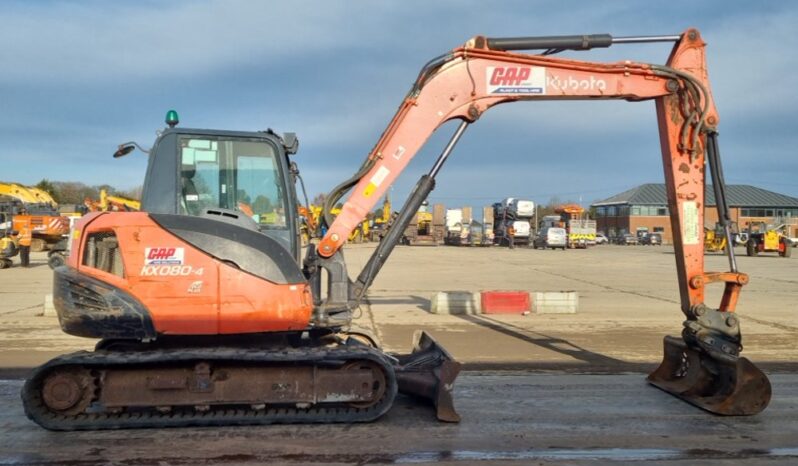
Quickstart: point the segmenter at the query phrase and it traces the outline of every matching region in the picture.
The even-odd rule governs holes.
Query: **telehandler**
[[[789,258],[791,255],[791,244],[785,235],[775,228],[762,221],[757,222],[749,222],[747,232],[748,239],[746,243],[746,252],[748,256],[756,256],[762,252],[776,252],[780,257]]]

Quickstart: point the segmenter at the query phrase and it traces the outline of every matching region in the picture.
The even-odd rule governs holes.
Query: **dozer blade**
[[[453,359],[449,353],[424,331],[416,331],[414,335],[414,342],[412,354],[396,356],[399,363],[394,367],[398,383],[399,392],[429,400],[436,406],[436,413],[438,420],[446,422],[460,422],[460,417],[455,410],[452,396],[453,384],[461,369],[461,364]]]
[[[691,348],[681,338],[666,336],[664,340],[664,357],[659,367],[646,378],[649,383],[671,394],[707,411],[721,415],[754,415],[765,409],[771,399],[771,386],[767,376],[746,358],[730,356],[722,359],[715,358],[700,350]]]

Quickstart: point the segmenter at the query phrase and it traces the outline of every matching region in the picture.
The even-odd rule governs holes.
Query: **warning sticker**
[[[399,145],[397,149],[394,153],[393,156],[396,160],[400,160],[406,151],[406,150],[403,146]]]
[[[683,232],[683,245],[694,245],[699,244],[699,214],[696,201],[686,201],[682,203],[683,216],[682,220]]]
[[[370,197],[384,181],[390,172],[391,171],[384,166],[380,166],[375,174],[373,175],[363,193],[363,197]]]
[[[377,171],[370,180],[375,186],[379,187],[391,171],[384,166],[380,166]]]

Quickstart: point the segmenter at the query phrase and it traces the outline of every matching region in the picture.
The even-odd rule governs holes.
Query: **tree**
[[[256,198],[252,206],[253,212],[261,214],[264,213],[269,213],[273,211],[273,207],[270,200],[266,196],[260,195],[256,197]]]
[[[86,184],[79,182],[64,182],[56,181],[52,183],[55,189],[59,203],[68,204],[82,204],[85,198],[98,199],[99,197],[99,191],[94,187],[87,186]]]
[[[124,197],[129,199],[140,200],[142,195],[143,189],[143,185],[139,185],[135,187],[127,190],[114,190],[118,196]]]
[[[60,202],[56,188],[53,183],[46,179],[43,179],[35,185],[35,187],[44,191],[51,195],[56,201],[56,202]]]
[[[322,206],[326,200],[326,194],[322,193],[320,193],[315,195],[312,199],[312,204],[316,206]]]

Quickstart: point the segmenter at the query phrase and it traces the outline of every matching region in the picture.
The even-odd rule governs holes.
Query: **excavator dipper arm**
[[[731,272],[711,273],[704,272],[703,230],[705,201],[705,153],[709,154],[715,186],[723,187],[715,132],[719,121],[710,90],[705,57],[705,44],[696,29],[688,29],[682,35],[615,39],[608,35],[494,39],[476,36],[463,46],[428,63],[356,175],[328,195],[328,205],[334,205],[350,188],[352,193],[307,262],[334,261],[350,233],[379,200],[434,131],[448,120],[463,122],[429,174],[421,179],[404,210],[407,218],[434,187],[434,177],[467,125],[476,121],[488,109],[499,104],[528,100],[620,99],[630,101],[655,100],[667,193],[673,234],[682,309],[686,317],[682,339],[665,337],[665,358],[660,368],[649,376],[650,383],[707,410],[722,414],[753,414],[764,409],[770,399],[770,385],[765,375],[738,353],[742,349],[738,319],[732,314],[741,288],[747,281],[747,276],[738,272],[730,254]],[[665,66],[627,61],[606,64],[550,57],[546,54],[566,49],[583,50],[618,43],[672,41],[676,43]],[[396,231],[381,243],[350,293],[361,298],[398,240]],[[704,304],[704,287],[713,282],[726,283],[720,306],[715,310]],[[543,55],[520,54],[507,50],[545,49]],[[391,229],[402,230],[402,213]],[[726,209],[725,202],[718,202],[719,209]]]

